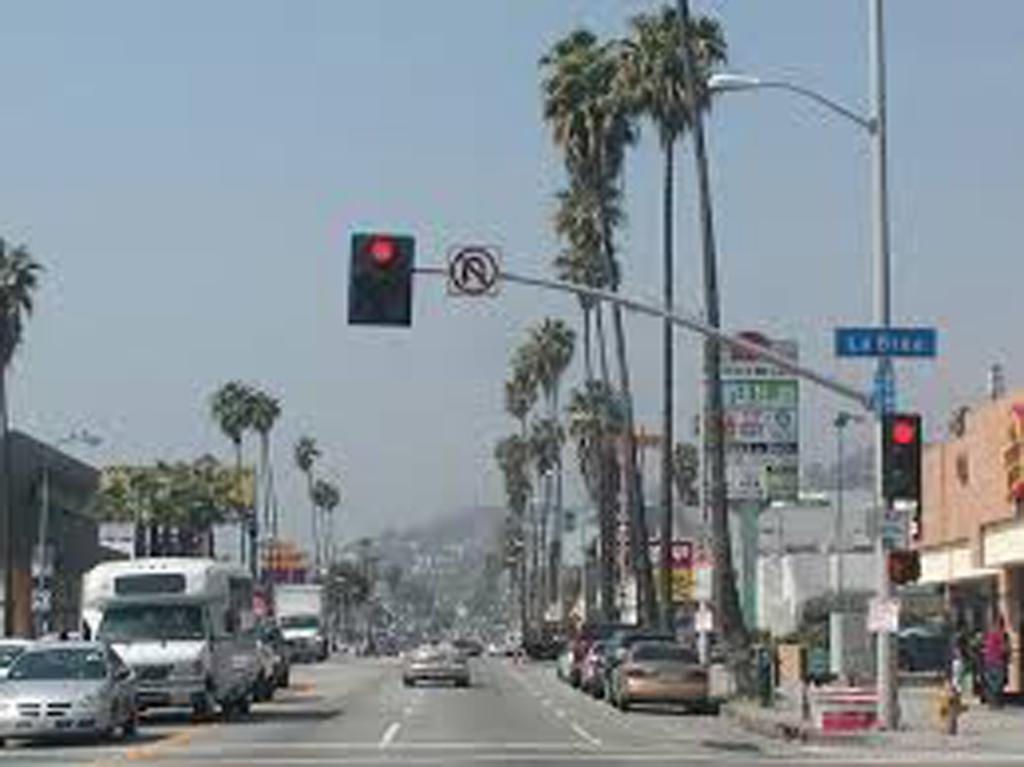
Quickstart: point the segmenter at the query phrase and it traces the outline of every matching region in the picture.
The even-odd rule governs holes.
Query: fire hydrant
[[[962,701],[960,690],[950,682],[946,682],[938,694],[938,700],[937,711],[941,730],[946,734],[953,735],[957,734],[958,728],[958,718],[968,708]]]

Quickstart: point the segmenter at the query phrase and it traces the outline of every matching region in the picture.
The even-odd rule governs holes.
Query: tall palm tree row
[[[681,52],[683,40],[679,15],[673,7],[665,6],[659,12],[634,16],[630,23],[631,35],[620,43],[620,88],[631,112],[654,125],[663,157],[663,300],[666,311],[674,308],[674,152],[676,144],[689,128],[695,110],[710,107],[709,93],[705,87],[695,94],[688,92]],[[662,620],[666,627],[671,627],[672,617],[670,557],[672,534],[672,476],[673,454],[673,326],[667,319],[663,325],[663,412],[662,416],[660,569],[663,604]],[[722,28],[718,22],[707,17],[697,17],[689,21],[689,34],[695,45],[698,73],[696,82],[703,84],[714,67],[726,60],[726,44]]]
[[[224,384],[215,391],[210,401],[210,416],[233,446],[235,455],[238,505],[236,509],[236,518],[243,530],[242,541],[242,557],[246,558],[245,541],[248,537],[248,558],[253,575],[259,574],[259,548],[262,512],[264,531],[276,537],[278,524],[270,449],[272,429],[281,415],[281,405],[277,398],[253,386],[234,379]],[[259,439],[259,466],[252,509],[244,508],[243,500],[247,494],[244,490],[243,456],[244,438],[249,431],[255,431]]]
[[[32,312],[42,266],[34,258],[25,246],[10,247],[0,238],[0,449],[2,453],[0,460],[4,488],[0,493],[0,500],[5,544],[4,561],[8,564],[4,569],[5,594],[14,594],[13,572],[14,544],[14,506],[11,459],[8,437],[10,421],[6,385],[7,373],[16,349],[22,343],[25,323]],[[10,636],[14,629],[13,599],[6,599],[5,604],[5,632]]]
[[[532,490],[529,472],[530,452],[528,443],[521,435],[513,434],[500,439],[495,447],[494,456],[503,477],[507,507],[509,512],[505,526],[506,536],[506,554],[519,604],[520,624],[524,632],[529,621],[528,572],[528,558],[526,548],[526,510]]]
[[[636,140],[635,118],[621,89],[620,58],[617,44],[600,42],[589,30],[578,29],[555,43],[550,52],[541,59],[544,119],[551,125],[554,142],[562,150],[571,186],[590,198],[595,231],[599,233],[600,250],[609,279],[609,290],[619,290],[621,276],[616,254],[615,231],[622,221],[620,184],[626,149]],[[623,417],[621,439],[625,473],[630,552],[638,589],[639,612],[644,621],[654,623],[657,612],[648,550],[642,481],[639,471],[631,385],[623,313],[620,306],[614,304],[611,310],[619,388],[622,399]]]
[[[321,546],[318,515],[319,511],[313,494],[314,482],[313,469],[316,461],[321,455],[315,439],[309,436],[300,436],[294,447],[294,457],[295,465],[305,477],[307,486],[307,496],[310,503],[310,518],[312,538],[314,553],[313,559],[315,571],[319,572],[321,562],[320,558]]]

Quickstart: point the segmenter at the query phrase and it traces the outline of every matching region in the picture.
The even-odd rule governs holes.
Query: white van
[[[82,634],[109,642],[136,673],[140,707],[191,706],[197,716],[210,715],[216,703],[228,714],[248,711],[259,670],[259,659],[254,629],[252,578],[248,571],[237,566],[196,558],[150,558],[102,563],[84,574],[82,596]]]

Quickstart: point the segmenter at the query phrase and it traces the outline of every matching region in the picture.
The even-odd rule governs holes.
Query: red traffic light
[[[917,425],[912,419],[897,419],[892,423],[891,436],[892,440],[895,444],[902,445],[909,445],[914,444],[917,438]]]
[[[367,250],[375,265],[380,268],[388,268],[396,261],[398,254],[398,247],[395,241],[388,237],[378,236],[370,239]]]

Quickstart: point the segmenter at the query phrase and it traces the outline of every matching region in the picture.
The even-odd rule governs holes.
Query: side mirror
[[[116,671],[114,676],[115,680],[121,682],[130,680],[133,676],[133,673],[131,669],[127,667],[121,667]]]

